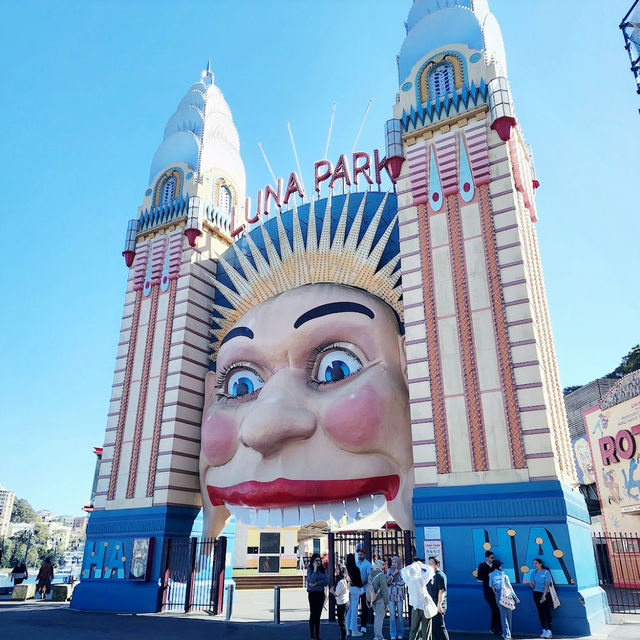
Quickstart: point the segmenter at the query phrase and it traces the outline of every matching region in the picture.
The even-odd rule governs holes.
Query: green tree
[[[605,377],[609,378],[620,378],[636,370],[640,369],[640,344],[636,345],[623,357],[620,365]]]
[[[41,521],[41,518],[26,499],[17,498],[14,503],[14,504],[11,516],[11,522],[22,522],[33,523]]]
[[[564,387],[563,391],[563,395],[565,396],[582,387],[582,385],[576,385],[572,386]]]

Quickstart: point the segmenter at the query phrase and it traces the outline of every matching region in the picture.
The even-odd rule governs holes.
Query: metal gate
[[[345,563],[347,554],[354,553],[358,545],[363,544],[366,557],[372,561],[380,559],[389,563],[392,556],[397,556],[402,560],[403,566],[411,564],[416,556],[415,539],[413,532],[393,528],[369,531],[358,531],[328,534],[329,560],[329,567],[335,567]],[[335,621],[335,598],[330,594],[329,603],[329,620]],[[404,615],[408,613],[408,600],[405,596]],[[335,572],[330,575],[332,585]]]
[[[162,611],[182,610],[186,613],[195,610],[204,611],[214,616],[222,611],[226,548],[226,538],[222,536],[216,539],[211,538],[171,539],[166,540],[163,558]]]
[[[593,543],[599,582],[600,586],[606,591],[611,611],[615,613],[640,613],[640,539],[639,535],[617,534],[611,535],[593,534]]]

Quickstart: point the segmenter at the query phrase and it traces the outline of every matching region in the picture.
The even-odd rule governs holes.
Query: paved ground
[[[225,622],[223,615],[215,617],[197,614],[166,613],[160,614],[120,614],[81,612],[69,609],[68,604],[46,601],[30,601],[19,603],[4,600],[0,601],[0,639],[5,640],[22,640],[39,636],[47,640],[102,640],[106,639],[141,640],[148,638],[155,640],[205,640],[219,639],[245,640],[306,640],[308,636],[306,595],[303,589],[287,589],[282,591],[281,616],[282,624],[276,625],[272,622],[273,610],[273,593],[269,590],[241,591],[234,605],[233,622]],[[640,615],[613,615],[613,623],[590,640],[640,640]],[[339,638],[337,624],[326,621],[326,613],[321,628],[321,636],[328,640]],[[484,633],[476,635],[451,633],[452,640],[489,640]],[[366,638],[371,639],[373,634],[370,627]],[[531,638],[516,634],[516,638]],[[388,638],[388,628],[383,634]]]

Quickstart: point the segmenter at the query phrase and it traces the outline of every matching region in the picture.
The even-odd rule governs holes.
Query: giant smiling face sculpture
[[[412,459],[407,382],[403,340],[394,311],[380,299],[359,289],[337,284],[312,284],[289,290],[250,309],[228,330],[217,353],[216,372],[207,373],[201,437],[200,475],[207,535],[218,535],[230,513],[235,511],[244,522],[263,524],[298,524],[298,505],[302,523],[332,515],[339,519],[346,510],[352,514],[359,507],[363,516],[386,502],[390,515],[403,528],[411,528]]]

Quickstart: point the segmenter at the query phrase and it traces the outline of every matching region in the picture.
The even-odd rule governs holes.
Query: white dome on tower
[[[246,181],[244,166],[240,154],[240,145],[239,136],[233,120],[231,111],[219,87],[214,84],[214,76],[208,65],[200,80],[191,87],[166,125],[163,139],[154,156],[150,171],[150,182],[154,181],[168,166],[184,163],[197,174],[198,178],[216,169],[225,174],[233,185],[237,194],[244,194]]]

